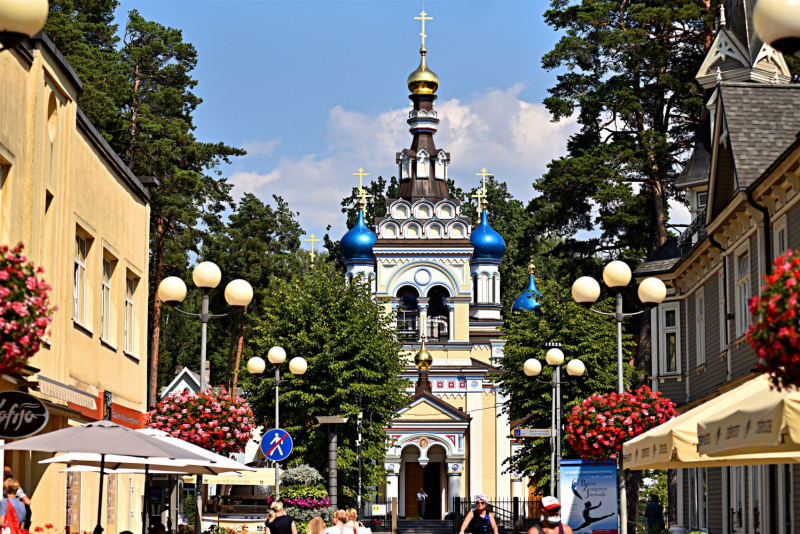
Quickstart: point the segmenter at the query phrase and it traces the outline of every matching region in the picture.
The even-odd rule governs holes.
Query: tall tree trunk
[[[243,347],[243,343],[245,331],[245,317],[247,310],[246,306],[241,319],[241,326],[239,330],[239,334],[236,359],[234,373],[233,378],[232,395],[234,399],[236,396],[236,391],[238,379],[238,372],[241,362],[241,356]]]
[[[634,365],[641,369],[636,378],[634,385],[634,390],[644,385],[648,385],[648,378],[652,365],[651,319],[649,310],[640,315],[639,334],[639,340],[636,348],[635,355]]]
[[[134,144],[136,136],[136,125],[137,115],[136,111],[137,107],[137,94],[140,86],[139,65],[137,62],[135,69],[133,94],[131,102],[131,115],[130,138],[129,144],[127,152],[128,166],[133,169],[134,157]]]
[[[155,266],[154,287],[153,312],[152,316],[153,324],[150,353],[150,364],[148,380],[148,408],[153,408],[157,402],[157,395],[158,359],[160,335],[161,301],[158,292],[158,288],[163,278],[164,242],[164,218],[158,218],[156,222],[156,247],[154,261]]]
[[[656,249],[665,243],[668,237],[667,230],[666,213],[665,190],[664,186],[665,180],[662,180],[657,171],[652,182],[654,209],[653,214],[654,218],[653,223],[652,237],[650,254],[654,253]]]
[[[633,534],[637,532],[638,526],[639,502],[639,491],[642,478],[642,472],[638,471],[626,470],[626,485],[627,511],[628,525],[627,532]]]
[[[227,364],[226,384],[226,388],[229,392],[232,391],[232,376],[233,360],[236,338],[237,338],[239,323],[234,319],[231,323],[230,341],[229,348],[229,352]]]
[[[677,525],[678,512],[677,507],[678,496],[677,471],[676,469],[670,469],[668,472],[668,504],[667,502],[668,522],[670,527]]]

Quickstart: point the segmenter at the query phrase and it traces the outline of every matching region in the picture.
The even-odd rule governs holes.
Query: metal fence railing
[[[523,500],[516,497],[512,498],[488,500],[487,510],[494,515],[498,528],[501,532],[524,533],[532,526],[540,522],[540,500]],[[463,522],[469,511],[475,509],[475,503],[468,500],[462,500],[457,497],[453,503],[453,513],[448,515],[452,516],[453,526],[453,532],[458,533]]]
[[[370,527],[373,533],[378,532],[384,533],[392,531],[392,515],[393,513],[391,500],[383,501],[379,501],[366,503],[364,512],[361,521],[365,527]]]

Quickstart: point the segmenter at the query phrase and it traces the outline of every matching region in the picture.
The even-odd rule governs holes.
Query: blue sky
[[[116,16],[122,31],[127,11],[137,9],[145,18],[184,30],[184,39],[197,47],[200,59],[194,75],[199,82],[195,92],[204,100],[196,114],[197,136],[204,141],[219,141],[246,148],[249,153],[225,169],[237,197],[247,190],[268,201],[273,194],[282,195],[297,212],[306,232],[321,235],[330,223],[334,239],[347,231],[339,203],[357,181],[351,175],[361,166],[374,177],[395,175],[394,153],[411,145],[405,118],[409,105],[406,77],[419,65],[420,23],[413,18],[422,10],[422,1],[123,0]],[[437,107],[441,121],[436,146],[452,152],[450,174],[463,189],[478,185],[476,174],[483,166],[508,183],[512,193],[525,202],[533,196],[532,181],[543,173],[549,160],[564,154],[567,137],[577,128],[572,120],[553,124],[541,103],[556,75],[541,68],[541,56],[555,45],[559,35],[543,22],[546,0],[510,1],[428,1],[424,9],[434,19],[426,24],[428,65],[440,78]]]

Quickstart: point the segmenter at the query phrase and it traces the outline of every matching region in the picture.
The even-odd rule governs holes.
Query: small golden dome
[[[414,94],[434,94],[439,85],[439,80],[437,75],[427,67],[425,56],[427,52],[424,47],[420,49],[421,61],[419,67],[408,76],[407,83],[409,90]]]
[[[419,371],[428,371],[432,364],[433,359],[431,354],[427,350],[425,343],[425,338],[423,334],[422,340],[422,344],[417,354],[415,355],[414,362],[416,366]]]

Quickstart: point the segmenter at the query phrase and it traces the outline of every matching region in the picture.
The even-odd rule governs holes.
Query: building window
[[[428,178],[428,166],[427,161],[423,159],[423,160],[418,161],[417,166],[417,178]]]
[[[749,253],[746,252],[736,258],[736,315],[737,337],[743,336],[746,332],[750,324],[751,320],[750,313],[748,307],[748,300],[750,297],[750,264]]]
[[[697,210],[702,211],[707,205],[708,192],[707,191],[697,192]]]
[[[396,211],[396,215],[398,219],[405,219],[407,216],[407,211],[405,207],[403,206],[399,206]]]
[[[435,172],[435,177],[438,179],[445,179],[445,166],[443,161],[439,159],[436,163]]]
[[[76,243],[74,265],[74,287],[73,294],[74,300],[73,319],[81,325],[85,325],[85,314],[86,272],[87,242],[81,235],[76,235]]]
[[[463,227],[460,225],[454,225],[451,232],[454,237],[462,237],[463,235]]]
[[[680,371],[679,361],[678,320],[678,310],[676,305],[662,309],[662,322],[663,326],[662,331],[662,350],[663,358],[661,367],[666,374],[674,374]]]
[[[785,253],[788,249],[786,218],[784,215],[774,226],[774,257],[777,257]]]
[[[126,279],[125,315],[124,349],[124,351],[130,354],[134,354],[134,302],[135,280],[129,276]]]
[[[475,304],[479,303],[478,302],[478,276],[477,274],[473,274],[472,278],[473,286],[473,298],[472,302]]]
[[[704,313],[705,309],[704,304],[704,293],[701,289],[696,295],[695,299],[696,303],[696,339],[697,361],[697,366],[705,365],[706,361],[705,334]]]
[[[107,342],[110,340],[111,314],[111,282],[112,266],[110,260],[103,258],[103,274],[101,292],[101,339]]]
[[[451,208],[447,206],[446,206],[441,209],[441,217],[444,218],[451,218]]]
[[[428,218],[429,216],[429,211],[428,207],[424,206],[419,208],[419,217],[422,218]]]

